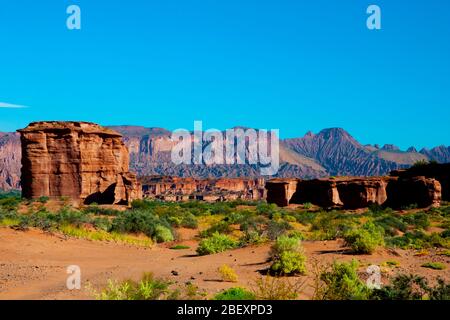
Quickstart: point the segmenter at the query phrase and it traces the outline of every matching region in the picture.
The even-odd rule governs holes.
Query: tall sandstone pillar
[[[31,199],[44,196],[52,198],[68,197],[76,204],[88,204],[92,203],[105,204],[117,204],[128,205],[131,201],[142,197],[142,191],[135,175],[129,172],[129,155],[127,149],[122,141],[122,137],[119,133],[92,123],[82,122],[36,122],[30,124],[27,128],[20,130],[22,150],[22,171],[21,180],[23,197]]]

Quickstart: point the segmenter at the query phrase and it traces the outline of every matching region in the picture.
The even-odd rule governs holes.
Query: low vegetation
[[[197,253],[200,255],[206,255],[218,253],[231,249],[238,247],[238,242],[230,237],[226,235],[222,234],[216,232],[209,237],[201,240],[197,249]]]
[[[303,247],[301,245],[301,240],[295,237],[284,236],[280,236],[275,242],[271,248],[270,257],[272,264],[270,270],[277,274],[285,275],[302,274],[306,274],[306,257],[304,253]]]
[[[302,275],[314,276],[314,299],[329,300],[366,299],[449,299],[449,285],[441,278],[434,287],[420,276],[399,275],[381,289],[369,289],[358,274],[358,262],[336,262],[318,270],[306,270],[306,257],[302,244],[306,241],[339,240],[354,254],[372,254],[383,248],[411,250],[417,258],[434,261],[421,264],[424,269],[445,270],[447,265],[441,262],[450,254],[450,205],[423,210],[418,209],[397,211],[372,205],[368,210],[355,212],[332,210],[327,211],[309,204],[293,208],[282,208],[262,202],[250,202],[240,201],[217,203],[194,202],[172,203],[142,200],[134,201],[131,208],[122,211],[94,204],[81,209],[74,209],[61,200],[58,209],[51,210],[52,201],[44,197],[33,201],[22,200],[19,193],[0,193],[0,227],[22,230],[36,228],[51,232],[58,232],[67,236],[97,241],[107,241],[140,246],[149,246],[155,243],[169,242],[167,247],[174,250],[185,250],[191,247],[172,243],[184,228],[195,229],[198,234],[197,255],[208,255],[248,246],[271,245],[267,275],[257,279],[251,290],[240,287],[236,273],[230,266],[224,265],[218,270],[221,280],[236,283],[236,287],[221,292],[211,298],[220,300],[233,299],[297,299],[303,291]],[[202,299],[206,298],[192,283],[180,288],[169,281],[146,275],[139,281],[110,282],[107,287],[96,294],[98,299]],[[402,270],[397,261],[389,260],[382,264],[383,269],[392,272]],[[438,274],[446,272],[428,271]]]
[[[220,274],[222,281],[229,282],[238,282],[238,277],[234,269],[229,266],[225,264],[220,267],[219,266],[218,273]]]

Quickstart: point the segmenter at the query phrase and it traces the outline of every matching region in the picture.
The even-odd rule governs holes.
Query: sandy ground
[[[190,245],[191,249],[181,250],[172,250],[168,248],[174,244],[155,245],[151,248],[136,247],[128,245],[69,238],[56,234],[48,234],[39,230],[17,231],[6,228],[0,228],[0,299],[92,299],[92,294],[86,287],[89,283],[95,288],[103,288],[109,279],[123,280],[130,278],[137,280],[146,272],[152,272],[157,276],[169,279],[180,284],[190,281],[211,295],[230,286],[242,285],[251,288],[262,270],[268,267],[267,258],[270,245],[237,249],[214,255],[198,257],[195,252],[197,241],[192,238],[196,234],[190,230],[181,230],[182,240],[176,244]],[[308,266],[311,271],[315,260],[321,263],[331,262],[335,259],[348,261],[354,258],[360,260],[362,273],[369,264],[380,264],[393,259],[401,264],[396,268],[383,267],[382,281],[386,282],[389,276],[398,272],[420,274],[433,281],[438,275],[450,282],[450,258],[436,255],[434,250],[430,250],[428,255],[415,257],[415,251],[405,250],[394,251],[383,249],[372,255],[351,255],[345,252],[340,241],[303,241],[308,260]],[[67,275],[66,270],[69,265],[77,265],[81,268],[82,290],[68,290],[66,286]],[[227,264],[234,268],[239,277],[239,284],[221,282],[217,269],[223,264]],[[300,298],[309,298],[312,294],[312,271],[306,276],[293,278],[292,281],[305,281],[304,291]],[[429,261],[446,263],[447,270],[431,270],[420,266]]]

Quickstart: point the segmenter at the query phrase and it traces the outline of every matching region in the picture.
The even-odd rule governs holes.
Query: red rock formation
[[[134,174],[128,173],[128,152],[122,141],[122,136],[116,132],[92,123],[80,122],[38,122],[30,124],[27,128],[20,130],[22,146],[22,188],[23,196],[27,198],[34,198],[44,196],[55,198],[64,196],[72,199],[74,203],[82,203],[87,204],[95,202],[99,204],[128,204],[134,199],[141,198],[141,189]]]
[[[0,133],[0,190],[5,190],[20,189],[20,171],[21,163],[20,140],[19,134],[15,133]]]
[[[337,182],[337,188],[340,200],[341,200],[343,207],[352,209],[368,207],[369,205],[374,204],[382,205],[387,201],[386,187],[390,179],[386,177],[373,177],[375,178],[370,178],[344,179]]]
[[[267,194],[267,201],[270,203],[275,203],[280,206],[286,206],[290,204],[302,204],[308,202],[325,208],[338,207],[350,209],[365,208],[372,204],[388,206],[396,209],[410,205],[415,204],[419,207],[438,206],[441,200],[441,187],[440,182],[432,178],[418,177],[406,178],[386,177],[352,178],[344,177],[336,178],[309,180],[275,179],[266,182]],[[291,191],[295,188],[295,192]]]
[[[421,176],[423,177],[400,178],[396,178],[390,181],[386,189],[388,200],[385,205],[396,209],[412,205],[416,205],[420,208],[432,206],[439,206],[441,201],[441,184],[436,180],[432,178],[428,178]]]
[[[291,200],[290,199],[290,203],[311,203],[323,207],[333,207],[342,205],[339,195],[336,181],[333,179],[315,179],[313,180],[306,180],[300,181],[297,185],[296,191]]]
[[[141,179],[144,193],[146,197],[154,197],[165,200],[174,201],[185,201],[190,199],[194,199],[206,201],[221,201],[241,199],[250,200],[257,200],[264,197],[264,179],[239,178],[209,179],[201,179],[159,176],[146,177]]]
[[[267,196],[267,202],[276,204],[281,207],[288,206],[292,197],[297,190],[297,186],[301,180],[295,179],[273,179],[266,182]]]
[[[410,178],[419,176],[423,176],[427,178],[432,178],[437,180],[440,182],[442,190],[442,200],[446,201],[450,201],[450,163],[443,164],[435,163],[429,163],[431,164],[419,165],[414,166],[409,169],[405,170],[399,170],[391,172],[391,176],[395,176],[401,178],[399,179]]]

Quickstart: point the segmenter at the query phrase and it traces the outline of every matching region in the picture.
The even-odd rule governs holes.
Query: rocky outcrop
[[[422,176],[428,178],[436,179],[440,183],[442,191],[442,200],[446,201],[450,201],[450,163],[443,164],[435,163],[430,163],[428,164],[416,165],[406,170],[399,170],[391,172],[391,176],[399,177],[399,179],[409,179],[414,177],[418,177]]]
[[[441,201],[441,184],[436,179],[428,178],[421,176],[423,177],[401,178],[396,178],[391,180],[387,186],[386,190],[387,196],[386,206],[397,209],[407,207],[412,205],[416,205],[420,208],[423,208],[431,206],[439,206]]]
[[[344,207],[352,209],[368,207],[372,204],[382,205],[386,202],[387,198],[386,188],[390,180],[389,178],[383,177],[376,177],[372,178],[361,178],[338,181],[337,186],[339,197]]]
[[[397,209],[415,204],[419,207],[438,206],[441,200],[441,184],[436,180],[432,178],[418,177],[407,178],[391,177],[379,177],[357,178],[342,177],[340,178],[319,179],[311,180],[301,180],[279,179],[271,180],[266,183],[267,193],[267,201],[282,206],[286,206],[290,204],[298,204],[311,203],[318,206],[326,208],[338,208],[355,209],[368,207],[372,204],[387,206]],[[294,187],[295,184],[295,192],[291,192]]]
[[[7,190],[20,189],[20,175],[21,159],[20,138],[19,134],[15,133],[0,133],[0,190]]]
[[[52,198],[67,197],[71,199],[74,204],[88,204],[92,203],[105,204],[128,204],[134,199],[141,198],[141,189],[134,174],[128,172],[128,164],[129,158],[128,151],[122,141],[122,137],[119,133],[92,123],[80,122],[37,122],[30,124],[27,128],[20,130],[22,149],[22,193],[25,198],[34,198],[45,196]]]
[[[155,198],[163,200],[176,201],[198,200],[209,201],[223,201],[240,199],[249,200],[256,200],[263,199],[265,191],[264,186],[264,179],[260,178],[238,178],[232,179],[228,178],[214,179],[201,179],[159,176],[141,178],[141,182],[143,186],[144,196],[150,198]]]
[[[289,203],[304,203],[308,202],[323,207],[342,207],[352,209],[368,207],[371,204],[382,204],[387,200],[386,187],[388,178],[345,178],[321,179],[300,181],[297,185],[297,189]]]
[[[293,196],[297,189],[297,185],[301,181],[297,179],[273,179],[266,182],[265,186],[267,191],[267,202],[276,204],[281,207],[288,206]]]

